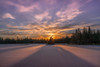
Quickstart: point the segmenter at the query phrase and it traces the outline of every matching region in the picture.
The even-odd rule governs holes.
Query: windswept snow
[[[100,67],[100,46],[94,45],[65,45],[59,44],[53,45],[37,44],[10,44],[5,45],[1,44],[0,47],[0,67]]]

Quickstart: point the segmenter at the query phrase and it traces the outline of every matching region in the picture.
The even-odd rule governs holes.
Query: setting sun
[[[0,67],[100,67],[100,0],[0,0]]]
[[[56,35],[57,34],[52,33],[47,34],[49,35],[48,38],[49,40],[50,38],[51,36],[54,40]]]

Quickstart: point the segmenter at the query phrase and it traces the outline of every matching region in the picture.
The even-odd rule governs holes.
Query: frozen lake
[[[1,44],[0,45],[0,67],[100,67],[100,46],[92,45],[93,46],[87,45],[65,45],[59,44],[53,45],[37,44],[3,44],[5,45]]]

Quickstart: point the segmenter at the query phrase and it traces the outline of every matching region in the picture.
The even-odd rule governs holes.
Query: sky
[[[100,30],[100,0],[0,0],[0,37],[7,38],[9,37],[12,38],[18,37],[23,38],[27,37],[32,38],[37,38],[41,39],[42,38],[48,38],[50,36],[55,36],[53,37],[58,38],[65,37],[67,35],[71,35],[75,29],[80,28],[91,26],[93,29]]]

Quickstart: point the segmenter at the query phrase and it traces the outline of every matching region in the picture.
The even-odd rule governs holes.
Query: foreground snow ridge
[[[69,45],[63,44],[65,45],[61,44],[52,45],[38,44],[6,44],[8,45],[4,44],[0,44],[0,67],[100,67],[100,46],[96,45]]]

